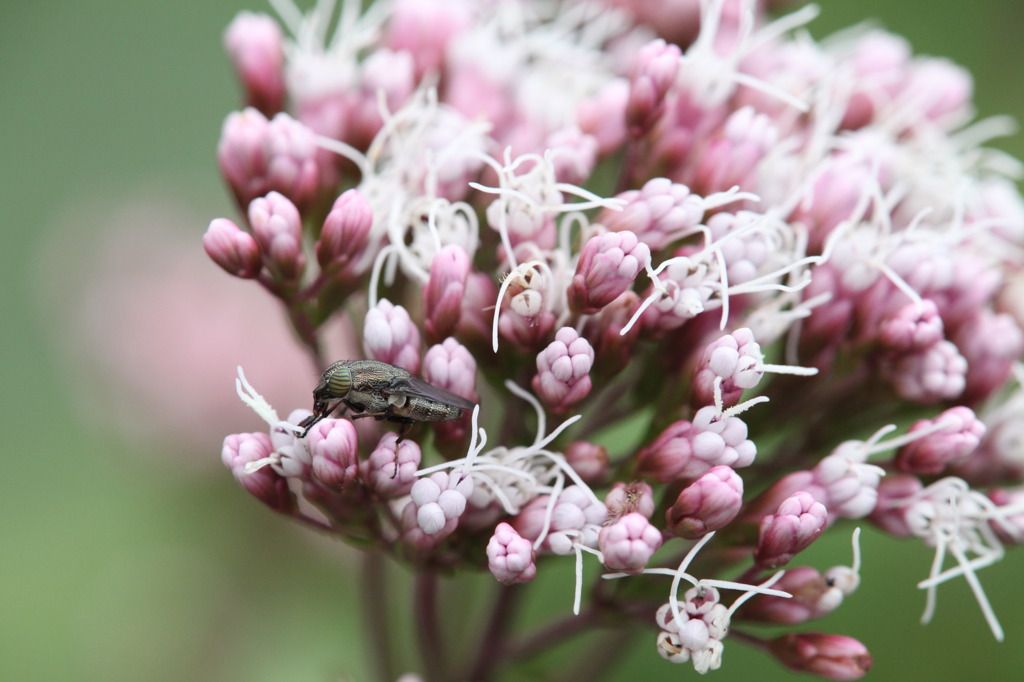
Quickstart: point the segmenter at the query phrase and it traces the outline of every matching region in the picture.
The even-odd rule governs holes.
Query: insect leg
[[[327,402],[317,402],[314,406],[314,413],[308,417],[299,422],[298,427],[306,427],[299,438],[305,438],[313,426],[324,419],[330,416],[341,408],[348,409],[342,402],[328,409]]]

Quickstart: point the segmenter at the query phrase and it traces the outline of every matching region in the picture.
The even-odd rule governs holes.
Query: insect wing
[[[388,392],[409,397],[418,397],[466,410],[472,410],[476,405],[462,397],[428,383],[413,376],[399,377],[392,380],[387,388]]]

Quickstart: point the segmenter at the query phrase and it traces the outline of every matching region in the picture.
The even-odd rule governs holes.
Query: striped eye
[[[330,375],[327,381],[327,391],[329,396],[335,398],[344,398],[350,391],[352,384],[352,374],[348,367],[340,367]]]

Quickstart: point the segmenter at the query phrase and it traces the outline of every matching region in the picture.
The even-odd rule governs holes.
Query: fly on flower
[[[336,361],[325,370],[319,383],[313,391],[313,414],[298,425],[304,429],[301,437],[305,437],[315,424],[328,416],[342,404],[354,412],[352,419],[369,417],[403,424],[398,442],[406,436],[414,423],[419,421],[438,422],[458,419],[464,410],[472,410],[476,405],[464,398],[414,377],[407,370],[376,360]]]

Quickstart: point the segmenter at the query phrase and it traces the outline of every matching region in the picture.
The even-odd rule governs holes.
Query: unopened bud
[[[335,201],[325,220],[320,236],[315,247],[318,262],[324,271],[333,272],[340,272],[360,256],[366,247],[373,222],[373,214],[370,205],[358,189],[350,189],[341,194]]]
[[[736,517],[742,505],[743,482],[739,475],[728,466],[716,466],[709,470],[696,481],[681,491],[675,503],[666,512],[667,529],[675,535],[689,539],[697,539],[713,531],[721,529]]]
[[[243,278],[256,278],[262,267],[262,257],[260,248],[254,237],[240,228],[234,222],[221,218],[212,221],[203,237],[203,245],[206,252],[213,261],[230,274]]]
[[[769,650],[781,663],[796,671],[811,673],[831,680],[853,680],[862,678],[872,667],[872,658],[866,647],[857,640],[846,636],[817,633],[791,633],[770,641]]]
[[[800,491],[783,501],[776,514],[763,517],[760,525],[758,542],[754,555],[755,564],[765,569],[774,569],[786,564],[798,553],[807,547],[822,533],[828,522],[827,509],[808,492]]]

